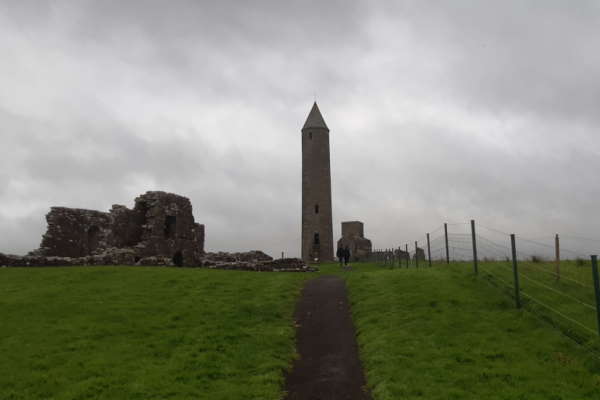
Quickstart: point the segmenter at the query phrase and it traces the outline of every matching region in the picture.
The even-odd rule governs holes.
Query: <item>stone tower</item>
[[[329,131],[315,101],[302,130],[302,259],[307,262],[322,261],[334,261],[332,218],[331,180],[330,165]]]

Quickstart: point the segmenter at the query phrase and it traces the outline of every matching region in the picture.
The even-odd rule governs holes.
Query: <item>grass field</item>
[[[350,272],[343,272],[334,264],[322,266],[319,274],[263,273],[176,268],[107,267],[18,269],[0,268],[0,400],[83,399],[282,399],[283,371],[289,367],[294,354],[293,308],[304,280],[323,274],[337,274],[346,278],[364,366],[375,400],[413,399],[600,399],[600,362],[559,330],[597,348],[597,340],[590,332],[557,318],[524,299],[526,310],[516,310],[511,293],[498,279],[510,283],[510,271],[505,263],[485,263],[476,279],[469,263],[455,263],[448,267],[441,264],[433,268],[389,269],[373,264],[359,264]],[[548,272],[550,264],[522,265],[522,274],[586,303],[593,302],[589,267],[565,266],[564,277],[559,283]],[[594,313],[583,305],[522,278],[523,290],[594,329]],[[545,321],[556,323],[558,330]]]
[[[392,270],[373,265],[361,265],[350,273],[346,274],[361,353],[369,384],[376,400],[409,399],[600,399],[600,362],[559,331],[527,311],[515,309],[514,300],[501,288],[488,284],[486,276],[473,277],[471,264],[456,263],[449,267],[441,265],[431,268]],[[504,264],[484,265],[488,269],[503,269]]]
[[[0,400],[77,399],[280,399],[282,391],[282,370],[288,367],[294,354],[292,317],[295,302],[303,281],[315,274],[279,273],[260,273],[195,269],[123,267],[0,269]]]

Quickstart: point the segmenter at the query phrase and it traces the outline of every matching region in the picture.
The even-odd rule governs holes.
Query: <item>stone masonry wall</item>
[[[38,254],[47,256],[80,257],[91,254],[107,247],[107,240],[110,230],[111,220],[108,213],[92,210],[76,209],[61,207],[52,207],[46,218],[48,226],[47,231],[43,236]]]
[[[113,205],[109,212],[59,207],[53,207],[46,217],[48,224],[47,232],[44,234],[40,248],[30,253],[30,256],[79,258],[93,256],[97,257],[90,262],[95,264],[98,259],[111,263],[111,256],[117,257],[120,262],[136,263],[145,258],[154,257],[162,263],[169,259],[175,265],[185,266],[200,265],[204,249],[204,226],[195,222],[190,201],[185,197],[170,193],[155,191],[150,191],[135,199],[135,206],[133,210],[121,205]]]

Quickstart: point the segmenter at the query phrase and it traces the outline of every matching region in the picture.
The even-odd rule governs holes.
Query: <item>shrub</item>
[[[540,256],[534,255],[531,257],[531,261],[534,263],[539,263],[543,261],[543,258]]]

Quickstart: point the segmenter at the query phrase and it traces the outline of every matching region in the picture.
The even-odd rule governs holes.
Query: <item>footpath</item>
[[[366,382],[359,358],[354,326],[352,320],[344,280],[335,276],[323,276],[307,282],[297,305],[295,316],[297,328],[296,342],[300,358],[294,364],[292,370],[286,377],[287,400],[371,400],[370,396],[366,390]]]

